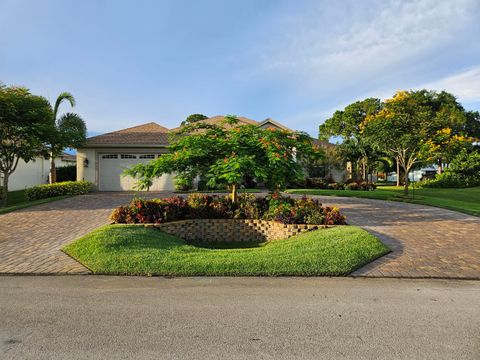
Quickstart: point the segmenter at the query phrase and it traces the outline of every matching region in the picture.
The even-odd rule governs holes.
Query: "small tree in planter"
[[[187,125],[178,133],[173,136],[169,149],[169,153],[147,164],[138,164],[125,173],[138,178],[137,186],[141,189],[146,189],[151,185],[154,178],[166,173],[174,173],[183,178],[192,179],[198,176],[207,179],[210,186],[226,185],[230,188],[232,201],[236,202],[238,187],[247,175],[252,176],[261,181],[266,183],[270,190],[277,190],[283,188],[287,183],[303,177],[305,159],[321,156],[320,149],[314,147],[309,136],[303,133],[269,129],[265,130],[253,125],[235,126],[238,122],[235,116],[226,116],[225,126],[201,123],[195,123]]]

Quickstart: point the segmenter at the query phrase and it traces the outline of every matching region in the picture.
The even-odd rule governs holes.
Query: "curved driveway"
[[[352,276],[397,277],[417,277],[462,278],[480,279],[480,218],[453,211],[428,206],[398,202],[342,197],[314,196],[325,204],[338,206],[347,217],[348,223],[360,226],[377,236],[392,249],[391,253],[377,260],[354,272]]]
[[[347,216],[348,222],[364,228],[377,236],[392,249],[391,253],[354,272],[353,276],[402,277],[427,277],[480,279],[480,218],[442,209],[419,205],[366,199],[316,196],[325,204],[339,206]],[[78,196],[6,214],[0,216],[0,273],[72,273],[76,274],[89,273],[86,268],[60,251],[61,247],[96,228],[108,222],[108,216],[113,208],[126,203],[132,198],[132,193],[95,193],[87,195]],[[167,193],[148,193],[149,197],[171,195]]]

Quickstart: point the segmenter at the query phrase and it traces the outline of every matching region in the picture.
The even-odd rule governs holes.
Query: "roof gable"
[[[258,126],[265,129],[268,128],[275,128],[292,132],[294,131],[284,125],[270,118],[268,118],[258,124]]]
[[[144,124],[108,133],[88,138],[85,147],[106,146],[124,146],[167,145],[168,143],[168,134],[169,130],[165,127],[153,122]]]

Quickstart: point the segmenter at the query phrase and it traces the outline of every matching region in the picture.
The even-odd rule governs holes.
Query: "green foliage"
[[[52,110],[50,105],[45,98],[31,94],[26,88],[0,86],[0,171],[4,179],[3,188],[2,205],[5,206],[7,201],[8,187],[8,180],[10,175],[15,171],[20,158],[27,162],[39,156],[44,156],[48,153],[45,144],[49,142],[54,131],[54,124],[52,120]]]
[[[76,181],[76,165],[66,165],[68,166],[64,166],[56,168],[57,176],[57,181],[59,182],[72,181]]]
[[[181,129],[180,133],[173,135],[169,149],[169,153],[147,164],[140,164],[126,171],[127,174],[137,178],[139,189],[147,188],[152,184],[152,179],[166,173],[175,173],[182,178],[191,179],[198,177],[206,180],[208,185],[212,187],[230,186],[235,194],[236,187],[243,182],[246,177],[253,177],[260,181],[265,182],[272,191],[285,187],[287,183],[303,177],[305,163],[312,158],[321,156],[321,151],[313,146],[310,138],[307,134],[298,132],[294,133],[281,130],[268,129],[264,130],[252,125],[236,126],[238,120],[233,116],[226,116],[225,124],[215,125],[200,123],[189,124]]]
[[[170,198],[149,200],[135,199],[127,206],[121,206],[113,211],[110,218],[113,222],[130,224],[141,223],[161,223],[189,219],[262,219],[276,221],[288,224],[315,224],[338,225],[345,224],[345,218],[337,208],[323,207],[319,201],[305,198],[295,199],[275,194],[268,197],[256,197],[252,195],[240,195],[239,200],[236,204],[227,196],[213,196],[197,193],[189,194],[186,200],[179,196]]]
[[[85,144],[87,131],[85,121],[77,114],[69,112],[58,117],[59,108],[63,102],[68,102],[73,108],[76,104],[75,99],[71,93],[66,92],[62,92],[56,99],[52,116],[55,126],[49,143],[51,162],[51,171],[50,178],[52,183],[57,181],[56,169],[52,160],[62,153],[65,148],[77,148]]]
[[[344,110],[335,112],[333,116],[325,121],[319,128],[320,139],[328,140],[332,136],[341,137],[342,142],[338,147],[338,154],[344,159],[353,163],[362,168],[360,176],[364,180],[368,171],[369,164],[373,162],[380,156],[378,152],[366,138],[362,135],[362,125],[367,117],[373,116],[380,111],[382,104],[379,99],[369,98],[362,101],[358,101],[347,106]]]
[[[408,179],[407,175],[414,165],[423,160],[427,160],[434,152],[438,158],[444,154],[444,150],[432,141],[438,133],[447,133],[453,137],[466,121],[464,110],[452,95],[445,92],[438,93],[433,91],[422,90],[418,91],[400,91],[391,99],[385,101],[380,111],[373,115],[366,117],[362,127],[362,133],[368,143],[389,156],[396,158],[405,173],[405,194],[408,190]],[[446,140],[442,136],[442,141]]]
[[[477,151],[469,152],[465,148],[452,160],[449,167],[441,174],[437,174],[435,179],[427,181],[423,183],[423,187],[440,188],[462,188],[480,186],[480,152]]]
[[[30,201],[52,197],[58,196],[69,195],[77,195],[86,194],[93,190],[93,184],[89,182],[83,181],[75,182],[77,181],[67,181],[65,182],[60,182],[52,184],[48,184],[35,186],[26,190],[25,195],[28,201]]]
[[[188,116],[181,124],[183,126],[207,119],[208,119],[208,117],[202,114],[192,114]]]
[[[175,182],[175,190],[180,191],[188,191],[192,189],[193,187],[193,180],[186,176],[176,176],[175,179],[174,184]]]

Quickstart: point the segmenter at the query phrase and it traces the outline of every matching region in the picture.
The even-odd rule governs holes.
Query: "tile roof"
[[[140,145],[138,146],[147,145],[164,145],[168,144],[168,137],[169,129],[166,128],[154,122],[145,124],[108,133],[88,138],[85,147],[105,146],[114,145],[120,145],[131,146]]]
[[[123,146],[127,147],[144,146],[160,146],[169,144],[169,133],[177,131],[182,127],[178,127],[170,130],[154,122],[141,125],[108,133],[88,138],[84,147],[111,147]],[[238,117],[239,122],[237,126],[246,125],[254,125],[261,126],[269,123],[281,128],[288,129],[283,125],[271,119],[267,119],[262,122],[243,117]],[[215,116],[201,121],[210,124],[220,125],[225,120],[225,116]],[[335,147],[335,145],[325,141],[321,141],[316,139],[312,139],[314,143],[323,147]],[[226,128],[230,128],[235,126],[225,124]]]
[[[225,116],[219,115],[218,116],[214,116],[204,120],[201,120],[202,123],[204,123],[212,125],[221,125],[221,123],[225,120]],[[245,125],[257,125],[260,123],[256,121],[245,117],[237,117],[238,121],[238,125],[236,126]],[[180,130],[183,126],[179,126],[179,127],[171,129],[172,132]],[[229,128],[234,127],[234,126],[226,124],[225,123],[225,128]]]

